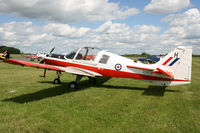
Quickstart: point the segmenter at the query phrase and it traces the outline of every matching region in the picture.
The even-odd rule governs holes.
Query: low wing
[[[161,74],[161,73],[171,78],[174,78],[174,75],[168,71],[162,68],[157,67],[156,69],[148,68],[141,67],[135,66],[126,66],[129,68],[133,68],[137,69],[146,70],[153,71],[151,72],[157,74]]]
[[[42,68],[46,69],[59,71],[66,72],[78,75],[81,75],[93,77],[98,76],[102,76],[101,74],[88,70],[75,67],[62,67],[50,65],[44,64],[35,63],[31,62],[24,61],[11,59],[4,59],[5,64],[6,63],[18,65],[25,66],[40,68]]]
[[[64,71],[70,73],[78,75],[82,75],[92,77],[94,77],[99,76],[97,77],[103,76],[101,74],[88,70],[75,67],[67,67],[63,68]]]
[[[174,75],[168,71],[160,68],[158,66],[157,70],[161,73],[171,78],[174,78]]]
[[[27,66],[40,68],[44,68],[54,70],[63,71],[63,70],[55,66],[43,64],[36,63],[23,61],[19,60],[9,59],[5,59],[4,62],[7,63],[16,65]]]

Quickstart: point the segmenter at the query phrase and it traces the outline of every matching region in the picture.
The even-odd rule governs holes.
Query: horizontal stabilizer
[[[144,70],[151,70],[152,71],[156,69],[148,68],[141,67],[135,66],[127,66],[128,68],[132,68]]]
[[[158,71],[163,74],[171,78],[174,78],[174,75],[173,75],[169,72],[166,70],[160,69],[162,68],[157,68]]]
[[[158,74],[163,74],[171,78],[174,78],[173,74],[172,74],[166,70],[164,70],[160,68],[152,69],[154,68],[147,68],[135,66],[126,66],[129,68],[133,68],[143,70],[148,70],[153,72],[151,73]]]

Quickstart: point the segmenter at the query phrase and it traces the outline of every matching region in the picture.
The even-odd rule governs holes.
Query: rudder
[[[168,85],[176,85],[187,84],[191,83],[191,78],[192,60],[192,47],[182,47],[175,48],[175,50],[171,52],[164,57],[157,63],[155,64],[163,68],[169,72],[174,76],[172,80]]]

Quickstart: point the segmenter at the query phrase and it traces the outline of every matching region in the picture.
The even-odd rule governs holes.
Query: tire
[[[69,87],[70,89],[74,89],[77,88],[77,83],[74,81],[69,83]]]
[[[59,78],[55,78],[54,80],[54,84],[60,84],[61,82]]]

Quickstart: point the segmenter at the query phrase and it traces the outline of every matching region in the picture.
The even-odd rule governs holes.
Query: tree
[[[13,54],[20,54],[22,52],[18,49],[13,47],[1,46],[0,47],[0,53],[3,53],[6,49],[8,53]]]
[[[144,52],[140,55],[143,57],[147,57],[151,55],[149,54]]]

